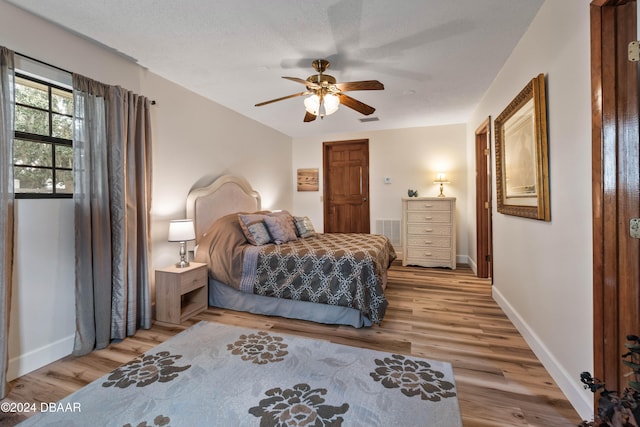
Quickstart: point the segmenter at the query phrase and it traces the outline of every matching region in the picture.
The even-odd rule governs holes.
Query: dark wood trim
[[[629,237],[629,219],[640,216],[640,170],[638,108],[638,64],[629,62],[627,56],[627,43],[637,39],[637,12],[635,0],[594,0],[591,4],[591,66],[592,88],[592,161],[593,247],[594,375],[604,381],[610,390],[619,390],[626,386],[625,369],[620,361],[627,333],[640,334],[640,240]]]
[[[359,219],[356,220],[360,232],[369,233],[371,228],[370,208],[369,173],[369,139],[356,139],[351,140],[327,141],[323,142],[323,211],[324,232],[336,232],[331,225],[330,217],[332,208],[331,203],[331,185],[329,180],[333,179],[330,169],[329,155],[333,147],[340,145],[351,145],[358,146],[366,161],[361,171],[360,182],[365,209],[360,211]],[[352,229],[351,231],[357,231]]]
[[[491,167],[490,163],[491,129],[491,118],[489,117],[475,130],[476,170],[476,252],[477,273],[478,277],[485,278],[492,277],[492,217],[491,194]]]
[[[603,340],[605,323],[602,302],[604,279],[603,263],[604,243],[602,238],[604,226],[602,201],[603,189],[603,176],[601,142],[602,128],[602,104],[599,96],[602,86],[601,54],[602,50],[602,19],[600,6],[591,4],[591,86],[592,96],[591,100],[592,108],[592,196],[593,250],[593,312],[594,319],[593,323],[594,345],[594,373],[598,378],[602,378],[604,370]]]

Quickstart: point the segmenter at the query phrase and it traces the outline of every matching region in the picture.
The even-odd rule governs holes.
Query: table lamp
[[[445,197],[444,193],[443,192],[443,184],[445,183],[449,183],[449,182],[446,177],[445,173],[438,173],[437,176],[433,183],[440,184],[440,192],[438,196],[439,197]]]
[[[189,219],[183,219],[179,220],[171,220],[169,226],[169,233],[168,242],[180,242],[180,261],[176,265],[177,268],[184,268],[189,266],[190,264],[186,257],[186,242],[188,241],[195,240],[195,234],[193,221]]]

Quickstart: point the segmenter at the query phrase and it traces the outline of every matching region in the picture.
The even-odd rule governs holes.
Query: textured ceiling
[[[537,12],[543,0],[186,0],[170,2],[159,0],[4,0],[107,46],[136,61],[153,72],[242,114],[293,137],[321,134],[424,126],[465,122]],[[348,92],[351,96],[376,108],[372,116],[379,121],[361,123],[363,115],[343,106],[334,114],[311,123],[303,123],[304,111],[303,98],[294,98],[260,107],[253,104],[303,91],[305,86],[280,78],[286,76],[305,78],[314,73],[310,61],[324,57],[332,61],[329,73],[337,78],[338,82],[377,79],[385,85],[385,90]]]

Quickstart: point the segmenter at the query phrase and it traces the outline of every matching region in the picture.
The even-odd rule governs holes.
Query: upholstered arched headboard
[[[188,218],[193,219],[196,237],[196,244],[214,221],[225,215],[237,212],[253,212],[261,210],[261,197],[244,178],[225,174],[206,187],[192,189],[187,198],[186,214]]]

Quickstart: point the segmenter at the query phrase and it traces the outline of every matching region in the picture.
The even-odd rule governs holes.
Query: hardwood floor
[[[149,330],[139,331],[135,336],[84,357],[67,357],[11,382],[9,395],[6,400],[18,402],[54,402],[164,341],[192,324],[202,320],[324,339],[338,343],[447,361],[453,364],[464,427],[509,426],[576,426],[580,421],[579,417],[518,332],[491,297],[491,286],[488,281],[476,278],[467,266],[458,266],[457,270],[403,267],[396,263],[389,271],[389,282],[386,293],[389,301],[389,307],[382,325],[364,329],[316,324],[309,322],[262,316],[211,308],[180,326],[170,327],[155,325]],[[6,418],[0,425],[12,425],[10,420]]]

